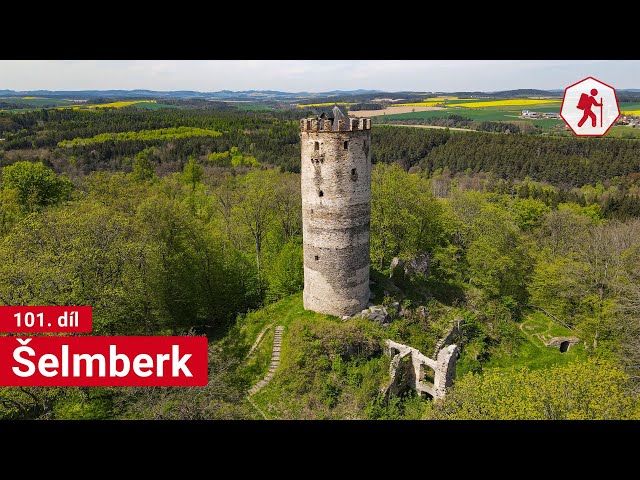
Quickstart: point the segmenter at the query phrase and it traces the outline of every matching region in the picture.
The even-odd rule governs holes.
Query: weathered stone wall
[[[319,312],[340,316],[353,314],[366,308],[369,300],[369,240],[371,185],[371,119],[351,119],[347,122],[340,121],[339,130],[332,130],[331,120],[306,119],[301,121],[301,177],[304,265],[304,308]]]
[[[387,400],[391,394],[398,395],[410,388],[420,393],[426,393],[434,399],[442,399],[446,394],[446,389],[452,385],[455,378],[456,363],[459,355],[458,345],[449,345],[438,352],[436,361],[427,357],[415,348],[386,339],[385,344],[386,353],[392,357],[390,368],[390,380],[383,392]],[[433,384],[426,379],[432,370]]]

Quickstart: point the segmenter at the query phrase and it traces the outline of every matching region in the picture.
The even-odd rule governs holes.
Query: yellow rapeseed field
[[[32,100],[38,98],[34,96],[25,96],[27,97],[22,97],[23,100]]]
[[[636,116],[640,116],[640,110],[634,110],[632,111],[626,111],[622,112],[623,115]]]
[[[157,103],[157,100],[138,100],[136,101],[122,101],[103,104],[87,105],[86,108],[121,108],[140,103]]]
[[[448,104],[447,106],[452,107],[479,108],[487,107],[510,106],[525,106],[554,103],[559,103],[562,101],[558,99],[510,99],[508,100],[503,100],[487,101],[452,104]]]
[[[433,97],[420,102],[407,103],[393,104],[389,106],[433,106],[444,103],[449,100],[459,100],[459,97]]]
[[[57,108],[58,110],[67,109],[79,110],[82,109],[110,108],[121,108],[136,104],[143,103],[157,103],[157,100],[135,100],[133,101],[123,101],[107,103],[103,104],[81,105],[66,106]]]
[[[404,107],[408,106],[415,107],[424,107],[440,105],[444,103],[443,101],[425,101],[423,102],[406,103],[398,104],[394,104],[389,106],[392,107]]]

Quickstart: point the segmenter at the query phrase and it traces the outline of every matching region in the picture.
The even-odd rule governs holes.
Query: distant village
[[[640,117],[637,116],[633,116],[621,115],[616,122],[615,125],[627,125],[633,127],[640,126]]]
[[[521,118],[554,119],[561,119],[560,114],[551,112],[538,112],[527,110],[522,110]],[[640,117],[634,116],[621,115],[615,123],[615,125],[622,125],[629,126],[633,127],[640,126]]]
[[[522,110],[522,115],[520,115],[524,118],[542,118],[559,119],[561,118],[559,114],[560,113],[546,112],[538,112],[527,110]]]

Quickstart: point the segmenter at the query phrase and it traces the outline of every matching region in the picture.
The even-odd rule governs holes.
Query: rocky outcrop
[[[374,305],[364,310],[355,316],[358,317],[365,318],[378,323],[382,324],[386,324],[391,322],[391,317],[386,307],[377,305]]]
[[[397,257],[393,258],[390,265],[390,278],[395,284],[400,285],[408,279],[420,275],[428,276],[430,269],[430,258],[428,254],[424,253],[425,254],[420,254],[411,260],[405,261]]]
[[[405,263],[404,269],[405,275],[409,277],[413,277],[417,275],[421,275],[428,276],[430,269],[430,256],[425,253],[417,256],[410,261]]]
[[[390,267],[390,279],[396,283],[400,283],[404,282],[405,278],[405,262],[397,257],[394,257],[391,262]]]

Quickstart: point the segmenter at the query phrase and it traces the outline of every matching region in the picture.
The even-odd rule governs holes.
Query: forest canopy
[[[300,109],[264,111],[180,107],[163,110],[41,110],[15,114],[0,113],[0,303],[6,305],[92,305],[95,335],[207,335],[210,342],[210,384],[204,389],[0,388],[0,418],[263,418],[246,399],[246,391],[267,369],[275,320],[285,325],[287,354],[272,386],[255,398],[256,405],[278,418],[637,418],[640,356],[640,143],[634,140],[557,138],[519,133],[489,133],[374,126],[372,133],[371,277],[375,300],[393,312],[393,321],[386,325],[362,319],[346,322],[302,310],[303,280],[299,131]],[[382,354],[382,340],[389,337],[429,353],[453,320],[462,324],[456,385],[441,404],[411,395],[386,400],[381,395],[390,360]],[[428,258],[429,268],[422,274],[395,282],[390,266],[394,258],[409,262],[419,256]],[[578,336],[580,342],[563,354],[542,342],[550,334]],[[262,330],[266,339],[248,361],[247,355]]]

